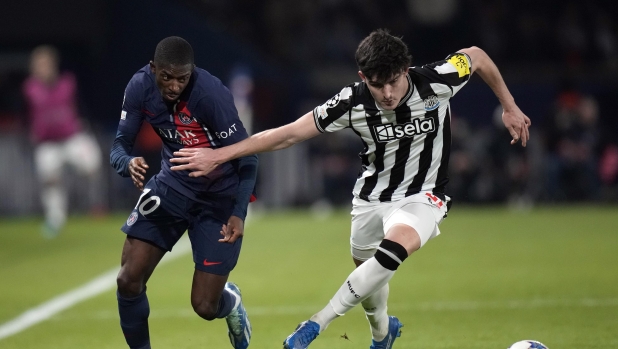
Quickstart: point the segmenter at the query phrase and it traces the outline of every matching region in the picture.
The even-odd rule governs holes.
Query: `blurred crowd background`
[[[531,139],[527,148],[509,145],[510,137],[501,124],[499,104],[488,87],[476,75],[452,101],[453,141],[448,192],[457,203],[511,205],[524,208],[537,204],[558,204],[574,202],[618,203],[618,119],[614,108],[618,97],[618,8],[612,1],[450,0],[226,0],[69,0],[61,1],[24,0],[3,4],[0,21],[0,215],[27,215],[41,213],[40,193],[44,184],[35,171],[37,141],[32,130],[31,108],[24,85],[31,72],[31,50],[44,44],[57,49],[60,73],[70,73],[77,83],[75,98],[82,133],[97,140],[102,161],[95,176],[84,177],[76,166],[67,166],[60,179],[69,192],[68,203],[73,211],[101,213],[132,209],[139,194],[129,179],[119,177],[108,164],[109,150],[117,129],[124,89],[131,76],[152,58],[156,44],[165,36],[178,35],[188,40],[195,49],[197,65],[219,77],[232,90],[241,117],[252,134],[290,122],[339,92],[342,87],[357,80],[354,52],[360,40],[376,28],[386,28],[409,44],[415,65],[429,64],[463,47],[480,46],[495,60],[519,106],[532,120]],[[350,204],[352,186],[360,168],[361,143],[353,133],[344,131],[319,137],[286,150],[260,156],[259,203],[265,208],[338,206]],[[148,124],[144,124],[135,153],[145,157],[151,166],[150,176],[158,170],[160,142]]]

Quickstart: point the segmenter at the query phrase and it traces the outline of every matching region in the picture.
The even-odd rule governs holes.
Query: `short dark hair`
[[[194,64],[194,52],[191,45],[183,38],[176,36],[172,36],[163,39],[156,46],[154,57],[154,63],[158,65],[168,66],[171,65],[181,65]]]
[[[382,82],[386,81],[395,75],[408,68],[411,64],[413,57],[409,54],[407,45],[399,38],[392,35],[385,29],[378,29],[362,40],[357,49],[355,54],[355,58],[359,69],[367,78]]]

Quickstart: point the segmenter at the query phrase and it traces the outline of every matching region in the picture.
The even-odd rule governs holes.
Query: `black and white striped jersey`
[[[469,80],[471,70],[471,60],[465,53],[454,53],[440,61],[419,67],[410,67],[407,76],[410,88],[395,110],[388,111],[381,108],[375,101],[365,83],[357,83],[346,86],[341,92],[313,110],[315,124],[320,132],[332,132],[350,127],[361,139],[365,148],[359,155],[362,161],[362,167],[353,191],[354,196],[369,202],[383,202],[396,201],[422,191],[428,191],[442,195],[448,180],[448,166],[451,140],[450,117],[450,100]]]

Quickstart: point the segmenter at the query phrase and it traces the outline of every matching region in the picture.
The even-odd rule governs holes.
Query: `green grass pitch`
[[[389,314],[398,316],[405,326],[394,348],[504,349],[514,342],[525,339],[539,339],[551,348],[618,348],[618,207],[571,207],[536,208],[528,212],[515,212],[497,208],[455,208],[441,226],[442,235],[430,242],[401,266],[390,284]],[[353,268],[349,252],[349,214],[341,211],[324,220],[300,211],[264,215],[249,222],[239,263],[230,278],[240,285],[253,326],[252,349],[281,348],[282,341],[298,324],[323,307]],[[127,214],[100,219],[85,217],[72,217],[64,233],[52,241],[39,236],[39,221],[31,219],[0,219],[0,326],[39,304],[81,285],[118,265],[124,236],[119,229]],[[153,348],[230,348],[225,321],[205,322],[193,314],[190,303],[190,285],[193,266],[190,254],[159,267],[151,279],[148,292],[151,306],[150,330]],[[118,321],[114,291],[109,291],[81,303],[17,334],[0,340],[0,349],[43,348],[51,349],[96,348],[125,348]],[[362,309],[358,307],[331,324],[312,345],[312,349],[369,348],[370,334]]]

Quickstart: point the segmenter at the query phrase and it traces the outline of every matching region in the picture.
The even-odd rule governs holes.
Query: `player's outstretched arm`
[[[470,58],[472,62],[472,74],[476,71],[479,75],[492,90],[500,102],[503,108],[503,113],[502,118],[505,126],[509,131],[512,137],[511,145],[521,140],[523,146],[525,147],[529,138],[529,127],[531,123],[530,119],[522,112],[516,104],[503,79],[497,67],[488,55],[480,48],[474,46],[459,51],[467,54]]]
[[[185,148],[173,153],[175,157],[170,160],[175,165],[170,168],[175,171],[189,170],[191,177],[205,176],[219,165],[234,159],[254,154],[287,148],[295,144],[316,136],[320,133],[315,124],[312,112],[309,112],[290,124],[258,133],[242,141],[229,146],[213,150],[208,148]]]

